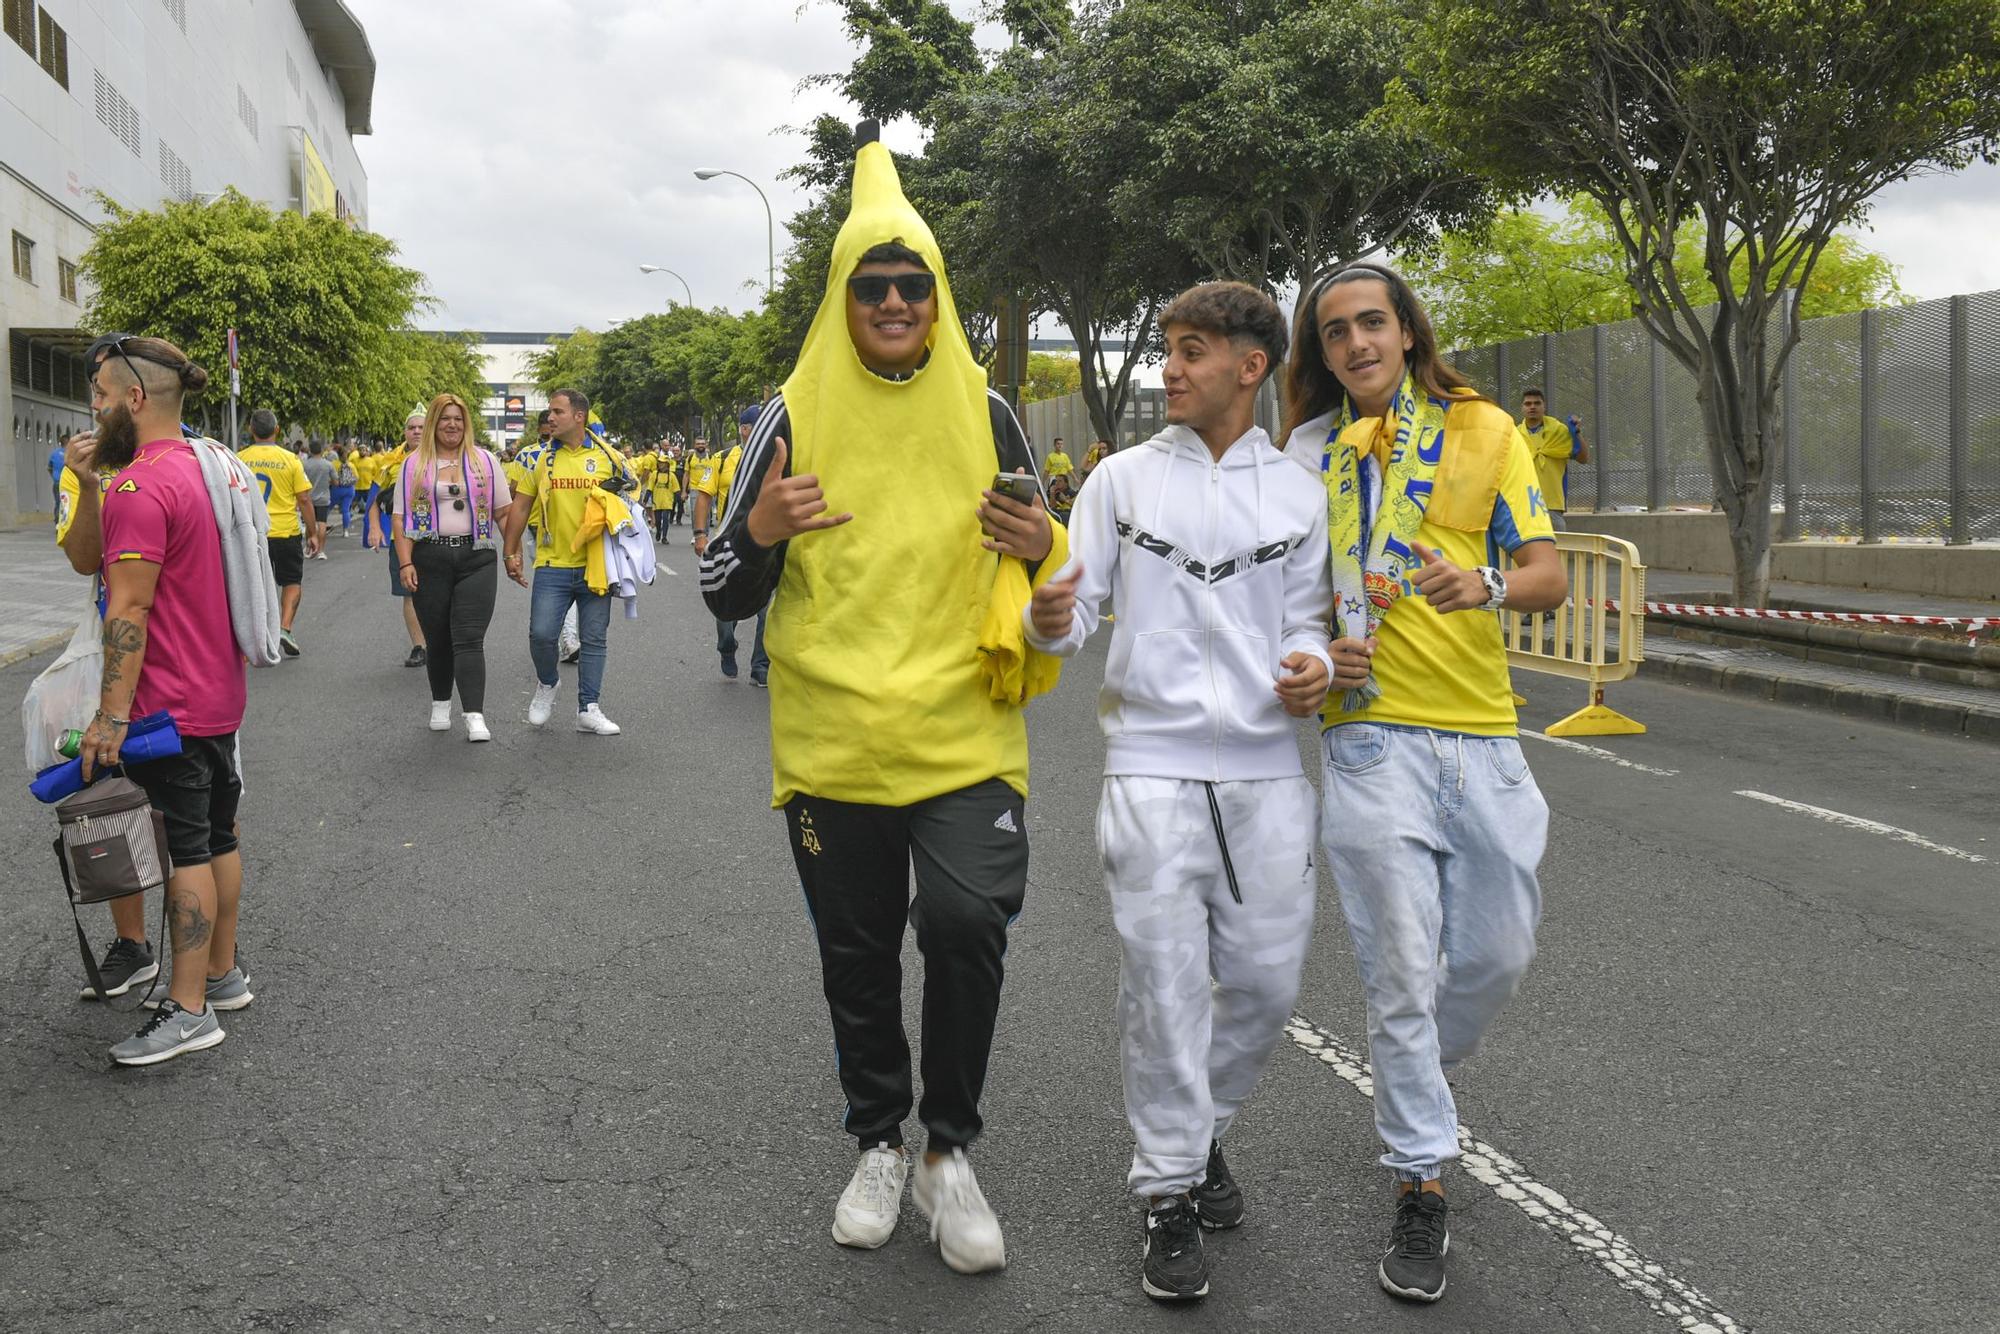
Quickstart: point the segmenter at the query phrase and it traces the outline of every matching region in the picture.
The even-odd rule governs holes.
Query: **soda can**
[[[60,736],[56,748],[58,753],[67,758],[75,758],[79,755],[84,732],[76,729],[67,729]]]

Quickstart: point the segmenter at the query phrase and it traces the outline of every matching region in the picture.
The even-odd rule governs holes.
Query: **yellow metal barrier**
[[[1644,654],[1645,569],[1633,544],[1622,539],[1591,533],[1558,532],[1555,540],[1568,578],[1569,598],[1550,612],[1528,613],[1501,610],[1502,631],[1511,666],[1582,680],[1590,686],[1590,703],[1546,729],[1547,734],[1561,736],[1645,733],[1645,726],[1604,705],[1604,684],[1633,677]],[[1616,600],[1617,611],[1610,611],[1606,599]]]

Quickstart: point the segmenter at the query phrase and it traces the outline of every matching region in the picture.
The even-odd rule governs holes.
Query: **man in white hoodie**
[[[1219,1143],[1265,1066],[1294,1000],[1310,940],[1314,907],[1314,794],[1303,773],[1293,719],[1312,716],[1332,679],[1328,645],[1332,598],[1324,495],[1308,471],[1279,452],[1253,418],[1256,391],[1282,361],[1288,340],[1283,315],[1267,295],[1243,284],[1215,282],[1186,291],[1165,310],[1167,429],[1141,447],[1104,458],[1081,490],[1072,516],[1070,567],[1036,593],[1025,615],[1029,642],[1046,653],[1073,655],[1096,627],[1107,595],[1119,608],[1098,711],[1108,750],[1097,830],[1122,957],[1120,1007],[1125,1095],[1136,1146],[1127,1184],[1147,1202],[1142,1290],[1161,1301],[1202,1298],[1210,1287],[1200,1229],[1235,1227],[1243,1218],[1243,1198],[1223,1159]]]

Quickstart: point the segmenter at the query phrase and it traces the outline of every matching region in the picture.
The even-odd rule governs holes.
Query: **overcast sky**
[[[400,243],[403,260],[427,274],[441,305],[428,324],[444,328],[551,331],[608,325],[686,298],[675,278],[638,272],[640,262],[668,266],[686,277],[696,304],[746,310],[755,306],[766,274],[765,213],[752,187],[730,177],[698,182],[695,167],[723,167],[751,176],[770,197],[779,255],[786,249],[784,222],[805,200],[779,173],[803,155],[799,128],[824,111],[853,116],[834,92],[797,87],[808,76],[844,69],[853,55],[834,8],[818,0],[346,0],[366,29],[378,62],[371,135],[355,141],[369,176],[369,226]],[[1900,266],[1903,288],[1918,299],[2000,288],[2000,168],[1981,166],[1956,177],[1904,183],[1879,197],[1868,242]],[[887,135],[898,149],[918,147],[907,131]]]

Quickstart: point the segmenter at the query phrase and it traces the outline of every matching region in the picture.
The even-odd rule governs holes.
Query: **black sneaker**
[[[1209,1292],[1209,1272],[1203,1248],[1201,1229],[1192,1200],[1183,1194],[1156,1203],[1146,1212],[1141,1286],[1148,1296],[1165,1301],[1183,1301],[1204,1298]]]
[[[764,689],[768,688],[767,676],[765,672],[754,670],[750,673],[749,681],[754,688]]]
[[[1245,1213],[1241,1190],[1230,1172],[1218,1143],[1212,1142],[1207,1164],[1205,1181],[1190,1192],[1201,1226],[1214,1230],[1234,1229],[1242,1223]]]
[[[422,667],[426,665],[427,656],[425,646],[413,646],[403,664],[407,668]]]
[[[125,995],[133,985],[149,982],[159,975],[159,967],[149,943],[117,937],[106,950],[99,965],[99,973],[107,996],[113,997]],[[79,993],[82,1000],[96,999],[97,992],[86,985]]]
[[[735,679],[738,675],[738,664],[733,654],[721,655],[721,671],[724,678]]]
[[[1445,1260],[1449,1245],[1446,1199],[1442,1194],[1427,1192],[1418,1187],[1404,1192],[1398,1200],[1391,1244],[1378,1267],[1378,1278],[1384,1290],[1399,1298],[1426,1303],[1440,1300],[1446,1287]]]

